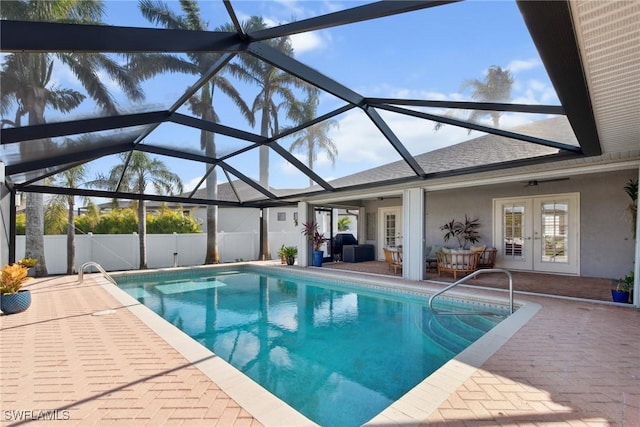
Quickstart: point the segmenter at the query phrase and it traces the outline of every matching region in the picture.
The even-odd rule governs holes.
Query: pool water
[[[489,330],[507,315],[498,308],[494,316],[470,315],[433,315],[424,296],[332,282],[323,283],[315,279],[247,270],[219,271],[208,269],[171,273],[134,275],[115,278],[122,289],[313,421],[323,426],[358,426],[368,421]],[[456,304],[454,310],[467,312],[475,308]]]

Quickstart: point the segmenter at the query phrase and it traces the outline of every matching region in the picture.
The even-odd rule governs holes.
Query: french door
[[[494,199],[494,241],[498,250],[497,265],[504,268],[545,272],[552,272],[572,274],[579,274],[579,193],[570,193],[521,198]]]
[[[386,208],[380,208],[378,212],[379,221],[378,228],[379,232],[378,237],[378,259],[384,259],[383,247],[396,247],[402,244],[402,211],[401,207],[388,207]]]

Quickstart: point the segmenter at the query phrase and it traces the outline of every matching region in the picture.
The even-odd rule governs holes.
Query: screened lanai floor
[[[246,380],[215,365],[218,360],[215,356],[187,351],[193,344],[171,331],[162,322],[148,321],[139,305],[122,303],[110,283],[98,275],[87,275],[83,284],[77,283],[77,275],[40,279],[28,284],[33,294],[33,304],[26,312],[0,317],[0,374],[2,425],[20,425],[41,413],[67,420],[59,425],[91,425],[288,426],[309,425],[304,420],[255,394]],[[425,408],[409,422],[401,404],[384,417],[378,417],[372,425],[472,426],[477,425],[640,426],[640,310],[608,304],[519,295],[521,302],[540,304],[540,309],[480,366],[462,368],[469,373],[455,383],[442,383],[414,400],[414,408]],[[426,282],[412,282],[394,279],[398,284],[439,288]],[[50,425],[51,421],[40,418],[34,425]],[[474,293],[489,295],[497,292],[477,289]],[[339,277],[344,278],[356,273],[341,271]],[[444,396],[436,402],[432,396]]]
[[[604,301],[611,301],[611,280],[603,278],[574,276],[516,271],[510,271],[513,277],[514,291],[522,293],[529,293],[558,296],[573,298],[580,298]],[[381,261],[367,261],[357,263],[335,262],[323,263],[323,268],[328,268],[401,277],[401,272],[394,273],[393,269],[389,269],[386,263]],[[466,284],[470,286],[495,288],[504,290],[508,289],[508,281],[503,273],[487,273],[470,280]],[[453,275],[446,273],[439,275],[433,269],[426,273],[425,280],[454,283]]]

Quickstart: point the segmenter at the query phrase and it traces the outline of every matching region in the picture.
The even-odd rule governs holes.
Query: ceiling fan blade
[[[536,186],[542,183],[554,182],[559,181],[565,181],[571,179],[568,177],[564,177],[560,178],[554,178],[539,180],[530,180],[525,183],[524,187],[527,187]]]

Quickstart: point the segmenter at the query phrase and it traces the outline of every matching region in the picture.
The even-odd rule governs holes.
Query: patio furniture
[[[357,263],[355,262],[373,261],[375,258],[374,249],[374,245],[368,244],[364,244],[360,245],[344,245],[342,249],[342,257],[344,262]]]
[[[397,248],[383,248],[385,259],[386,263],[387,261],[389,272],[392,268],[394,270],[394,274],[397,274],[398,270],[402,270],[402,251]]]
[[[333,238],[331,243],[332,253],[334,260],[336,256],[342,257],[344,260],[343,253],[343,247],[346,245],[358,245],[358,242],[354,235],[350,233],[337,233]]]
[[[433,271],[437,271],[437,253],[442,250],[443,246],[439,245],[434,245],[427,248],[428,254],[426,258],[426,268],[427,272]]]
[[[444,272],[452,273],[456,281],[459,274],[465,275],[477,270],[477,265],[481,252],[468,250],[453,250],[452,248],[451,252],[437,252],[437,263],[438,273],[439,277]]]
[[[480,256],[478,260],[477,268],[479,269],[494,268],[496,259],[497,252],[497,248],[486,248],[480,251]]]

